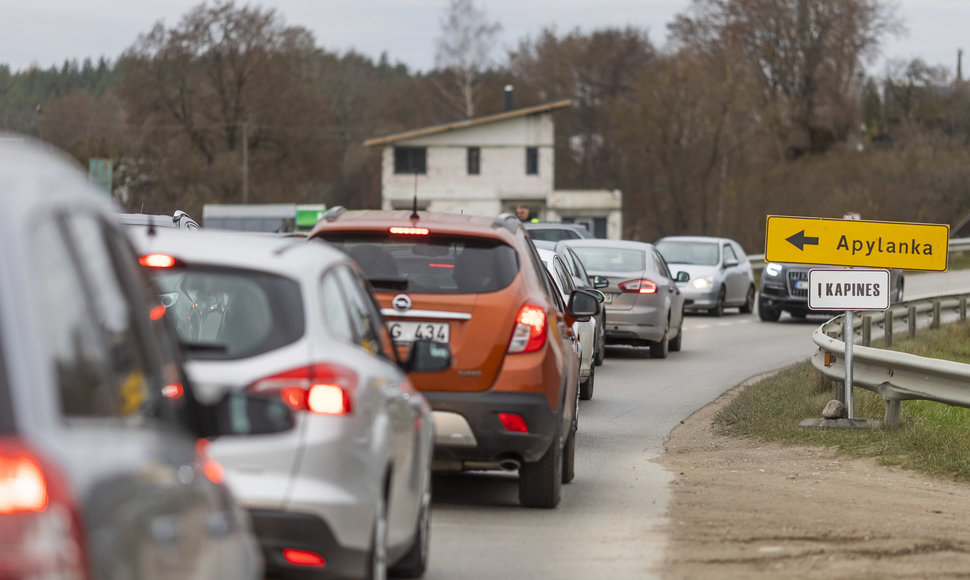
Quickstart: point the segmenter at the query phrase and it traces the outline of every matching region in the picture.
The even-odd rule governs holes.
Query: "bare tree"
[[[483,72],[489,68],[492,63],[490,55],[495,46],[495,40],[501,29],[501,23],[490,21],[484,10],[476,7],[473,0],[451,0],[446,14],[441,23],[442,36],[438,38],[435,62],[438,69],[448,73],[454,89],[445,93],[452,95],[452,104],[467,117],[474,117],[477,92]]]

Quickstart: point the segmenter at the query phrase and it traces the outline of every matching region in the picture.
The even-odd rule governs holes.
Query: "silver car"
[[[23,139],[0,136],[0,337],[0,578],[259,579],[264,567],[248,514],[236,504],[224,482],[221,467],[203,453],[205,439],[225,433],[270,432],[293,428],[293,414],[284,405],[254,396],[220,397],[210,404],[199,401],[179,362],[173,338],[161,318],[163,310],[146,291],[151,286],[115,219],[115,211],[105,195],[91,186],[75,162]]]
[[[686,298],[686,309],[690,311],[702,311],[720,317],[726,307],[738,307],[741,313],[753,313],[756,294],[754,276],[750,263],[740,244],[728,238],[704,236],[669,236],[658,240],[655,245],[670,267],[689,274],[690,280],[679,284]]]
[[[652,244],[634,241],[586,239],[561,242],[575,250],[591,275],[600,275],[607,278],[609,285],[604,288],[606,316],[606,343],[649,347],[653,358],[666,358],[668,351],[680,351],[682,344],[682,329],[685,298],[677,283],[688,280],[688,275],[682,271],[674,279],[664,259]]]
[[[187,232],[157,230],[154,235],[141,234],[138,244],[189,357],[187,369],[201,390],[240,389],[281,399],[297,412],[297,430],[286,434],[248,439],[223,438],[212,443],[210,453],[226,468],[226,480],[240,502],[250,510],[269,573],[376,578],[391,572],[412,577],[420,576],[427,566],[433,426],[430,406],[409,381],[355,262],[324,242],[215,230]],[[442,369],[449,365],[448,348],[421,341],[414,348],[414,371]],[[434,364],[427,364],[435,353],[444,354]]]

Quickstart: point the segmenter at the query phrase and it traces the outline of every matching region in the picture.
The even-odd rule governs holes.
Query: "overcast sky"
[[[32,65],[44,68],[68,59],[105,56],[113,61],[159,19],[168,27],[175,26],[189,9],[201,3],[196,0],[0,0],[0,62],[20,71]],[[275,9],[288,25],[304,26],[314,33],[318,46],[339,54],[352,49],[376,59],[385,51],[392,62],[403,62],[413,70],[429,70],[434,64],[435,40],[440,34],[440,22],[449,0],[267,0],[249,3]],[[522,38],[532,36],[553,25],[560,34],[578,28],[586,32],[600,27],[633,25],[646,29],[653,44],[664,45],[667,23],[690,4],[690,0],[477,0],[476,4],[504,27],[494,57],[500,58]],[[883,74],[886,59],[921,57],[933,65],[945,65],[954,74],[957,48],[965,48],[970,58],[970,0],[897,0],[898,12],[910,32],[904,37],[887,41],[882,58],[868,66],[869,74]],[[966,77],[970,64],[964,67]]]

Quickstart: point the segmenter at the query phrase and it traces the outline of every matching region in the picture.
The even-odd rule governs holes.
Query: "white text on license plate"
[[[441,343],[448,343],[450,335],[450,327],[448,323],[408,322],[388,322],[388,327],[392,340],[399,342],[412,342],[417,339],[425,339]]]

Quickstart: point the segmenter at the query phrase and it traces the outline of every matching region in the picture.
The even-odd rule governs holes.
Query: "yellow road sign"
[[[765,261],[811,264],[940,271],[947,270],[949,225],[835,219],[768,216],[766,228]]]

